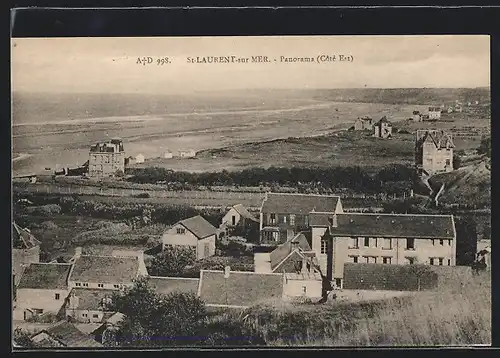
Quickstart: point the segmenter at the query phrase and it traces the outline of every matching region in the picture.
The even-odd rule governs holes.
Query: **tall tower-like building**
[[[114,138],[107,142],[101,142],[91,146],[89,156],[89,166],[88,173],[89,177],[98,179],[101,178],[114,176],[119,171],[124,172],[125,166],[125,153],[122,140],[118,138]]]
[[[453,151],[454,145],[452,139],[452,135],[441,130],[417,130],[415,145],[415,164],[418,169],[424,171],[429,175],[444,172],[449,172],[453,170]]]

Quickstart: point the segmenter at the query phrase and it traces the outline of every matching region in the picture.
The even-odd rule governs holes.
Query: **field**
[[[321,135],[351,126],[358,116],[370,115],[376,120],[383,116],[394,122],[408,118],[414,110],[424,111],[426,106],[453,98],[462,99],[472,96],[486,99],[489,95],[489,89],[471,90],[377,90],[358,90],[308,91],[256,91],[215,94],[198,94],[189,96],[117,94],[57,94],[45,95],[29,93],[13,93],[13,156],[18,159],[13,162],[13,173],[44,172],[45,168],[70,167],[84,163],[88,158],[88,147],[97,141],[116,136],[124,138],[126,155],[144,154],[147,159],[158,158],[167,150],[174,151],[191,148],[198,151],[293,137]],[[260,156],[241,159],[226,157],[221,160],[170,160],[162,164],[169,168],[196,171],[238,168],[252,163],[285,162],[271,151],[271,157],[263,161]],[[324,158],[311,156],[310,160],[314,163]],[[377,149],[375,145],[364,150]],[[330,161],[343,159],[330,157]],[[306,160],[307,155],[298,161]]]

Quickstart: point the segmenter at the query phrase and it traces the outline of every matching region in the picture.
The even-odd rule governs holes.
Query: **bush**
[[[154,256],[151,262],[151,266],[147,269],[151,276],[166,276],[175,277],[182,276],[184,269],[195,262],[196,258],[196,253],[194,249],[188,246],[167,246],[162,252]]]

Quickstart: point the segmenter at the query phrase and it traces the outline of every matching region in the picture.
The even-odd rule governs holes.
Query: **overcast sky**
[[[489,36],[382,36],[272,37],[109,38],[12,39],[12,90],[43,92],[186,93],[197,91],[254,88],[344,88],[355,87],[388,88],[411,87],[477,87],[490,85],[490,51]],[[262,55],[278,60],[270,63],[258,64],[187,64],[187,57],[206,56],[227,56],[231,55],[246,57]],[[334,63],[280,63],[280,56],[291,57],[316,57],[322,55],[353,55],[354,62]],[[137,58],[145,56],[169,56],[172,60],[171,64],[163,66],[152,65],[144,66],[136,64]]]

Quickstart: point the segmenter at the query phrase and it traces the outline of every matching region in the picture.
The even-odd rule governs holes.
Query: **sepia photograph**
[[[241,347],[463,347],[491,345],[491,136],[490,37],[485,35],[360,35],[348,36],[91,37],[11,38],[12,306],[12,345],[15,350],[70,349],[100,350]]]

